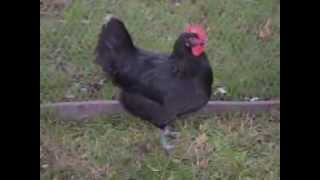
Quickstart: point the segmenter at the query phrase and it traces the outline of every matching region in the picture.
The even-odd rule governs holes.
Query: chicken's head
[[[196,25],[190,24],[185,28],[185,32],[189,33],[193,33],[196,34],[196,37],[193,37],[189,38],[187,42],[186,41],[186,46],[191,46],[192,53],[194,56],[198,56],[202,54],[204,51],[207,40],[208,39],[207,34],[205,30],[201,25]]]

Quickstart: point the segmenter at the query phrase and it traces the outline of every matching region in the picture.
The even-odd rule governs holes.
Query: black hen
[[[120,101],[123,106],[128,112],[149,122],[161,129],[161,143],[167,151],[173,146],[167,144],[165,137],[170,134],[166,127],[178,117],[182,115],[196,111],[207,104],[211,95],[211,87],[213,80],[212,70],[210,66],[206,55],[203,51],[206,40],[205,32],[200,29],[196,26],[189,26],[185,32],[181,33],[175,43],[171,54],[165,54],[155,53],[140,49],[134,45],[130,36],[123,22],[117,18],[112,16],[108,16],[99,36],[98,43],[96,49],[96,63],[102,66],[104,71],[117,87],[121,88]]]

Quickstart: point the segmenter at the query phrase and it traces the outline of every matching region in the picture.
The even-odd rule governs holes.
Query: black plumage
[[[197,38],[197,34],[184,32],[180,34],[174,45],[173,50],[170,54],[150,52],[136,47],[133,43],[131,37],[122,21],[113,16],[107,18],[107,22],[103,26],[98,39],[98,43],[96,49],[96,63],[100,65],[106,74],[121,91],[120,97],[120,101],[125,109],[130,113],[142,119],[150,122],[154,125],[161,129],[165,129],[166,126],[174,121],[179,116],[196,111],[207,104],[211,95],[211,88],[213,81],[213,74],[205,52],[198,56],[192,54],[191,48],[194,38]]]

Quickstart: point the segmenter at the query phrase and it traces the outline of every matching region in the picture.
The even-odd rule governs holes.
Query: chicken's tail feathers
[[[135,50],[135,48],[130,35],[127,29],[122,21],[118,17],[111,15],[107,15],[104,20],[105,21],[102,26],[101,31],[98,37],[97,45],[95,51],[96,57],[95,62],[103,67],[104,71],[106,71],[110,76],[115,70],[113,67],[115,63],[122,63],[118,61],[124,58],[123,56]]]
[[[122,21],[117,17],[112,15],[107,15],[104,20],[105,20],[105,23],[103,24],[99,39],[100,43],[104,43],[108,48],[115,48],[119,50],[126,50],[126,48],[130,48],[129,49],[134,47],[133,44],[131,37],[126,27]]]

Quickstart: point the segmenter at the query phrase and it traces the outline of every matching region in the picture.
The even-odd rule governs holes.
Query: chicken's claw
[[[179,134],[178,132],[171,132],[167,127],[165,128],[160,130],[160,142],[162,146],[162,147],[169,156],[171,150],[174,149],[175,146],[170,144],[169,145],[168,138],[176,138],[180,135]]]

